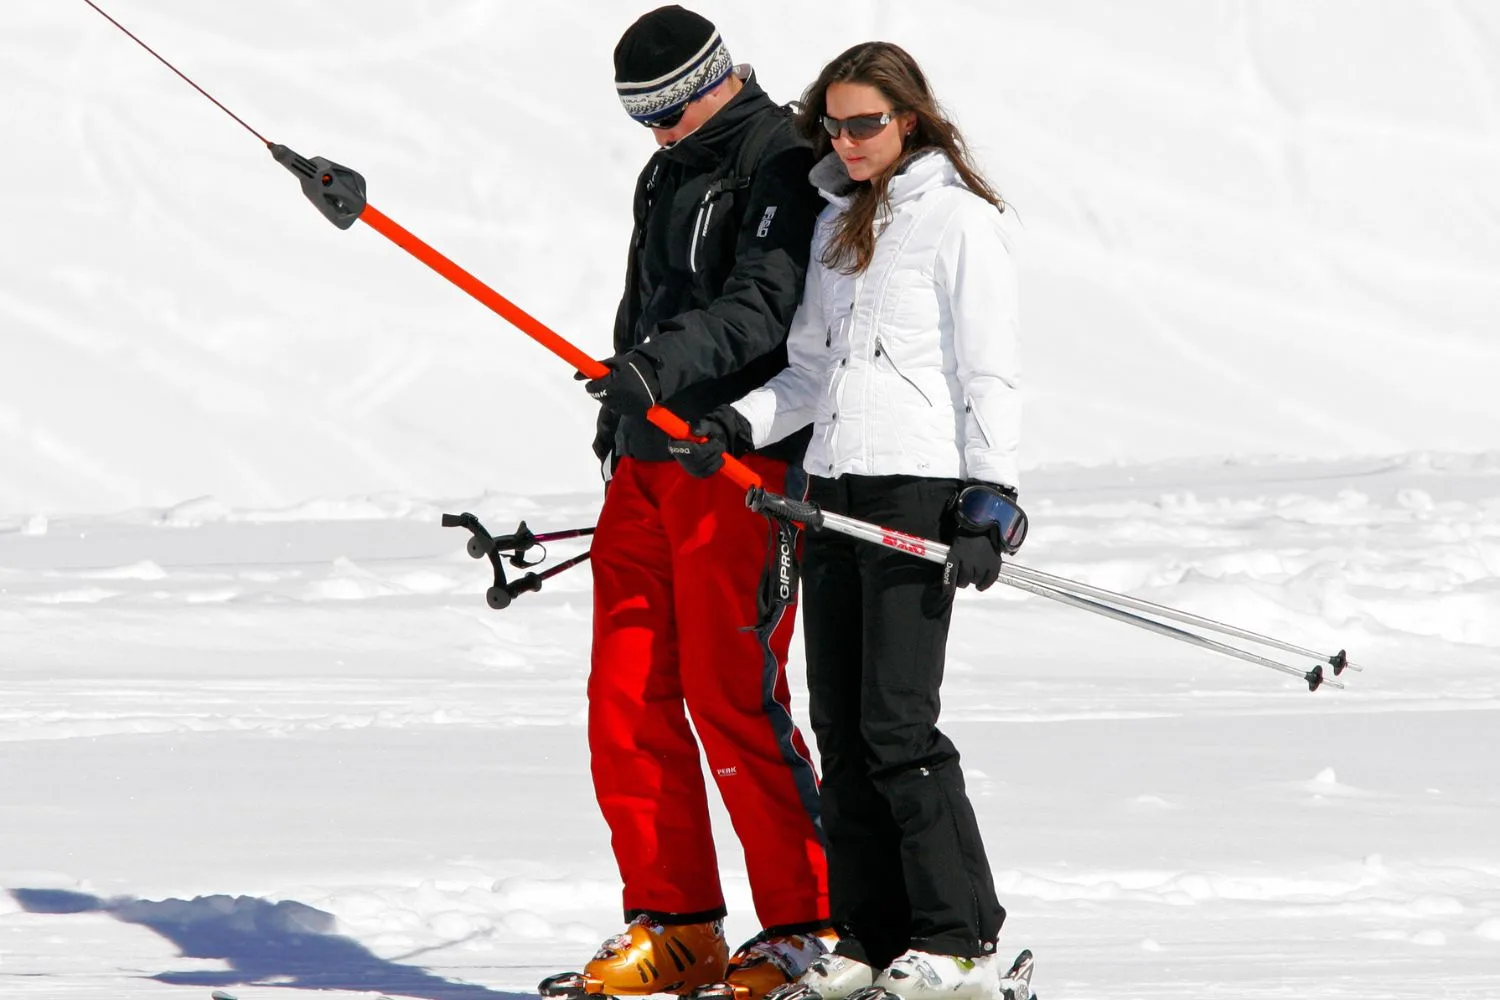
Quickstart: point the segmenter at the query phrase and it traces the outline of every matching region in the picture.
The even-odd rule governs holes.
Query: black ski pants
[[[974,813],[965,790],[957,748],[937,727],[948,628],[953,603],[941,584],[941,564],[823,529],[806,535],[803,572],[803,607],[810,717],[821,757],[823,821],[828,853],[832,918],[848,935],[838,950],[880,969],[909,948],[941,954],[975,957],[991,953],[1006,912],[998,901]],[[811,479],[810,498],[822,508],[927,538],[951,538],[946,506],[960,484],[952,479],[847,476]]]

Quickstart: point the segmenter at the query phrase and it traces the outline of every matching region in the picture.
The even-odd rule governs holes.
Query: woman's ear
[[[903,143],[908,142],[915,132],[918,122],[918,114],[912,110],[897,115],[896,120],[901,132]]]

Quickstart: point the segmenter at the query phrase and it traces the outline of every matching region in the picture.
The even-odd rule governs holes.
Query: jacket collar
[[[913,201],[932,190],[948,186],[962,186],[963,182],[946,153],[935,148],[920,152],[906,161],[891,180],[888,191],[892,209],[902,204]],[[830,152],[810,171],[809,180],[831,204],[842,210],[847,208],[859,183],[850,179],[845,166],[836,153]]]
[[[658,151],[665,159],[705,171],[716,167],[734,152],[753,119],[763,112],[776,106],[753,77],[753,67],[743,63],[734,70],[742,81],[741,90],[697,130],[681,140]]]

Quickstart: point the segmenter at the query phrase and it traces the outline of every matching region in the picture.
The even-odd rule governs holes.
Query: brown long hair
[[[941,110],[919,65],[909,53],[893,43],[874,41],[855,45],[827,64],[812,85],[804,92],[797,118],[798,131],[812,141],[820,160],[832,150],[832,141],[820,123],[827,112],[826,93],[832,83],[864,84],[874,87],[891,103],[894,113],[913,112],[917,122],[904,143],[903,153],[887,170],[856,187],[848,210],[843,214],[820,262],[847,274],[858,274],[867,269],[874,255],[877,219],[889,208],[889,182],[913,156],[930,149],[940,149],[948,156],[968,189],[1003,212],[1006,203],[975,168],[958,128]]]

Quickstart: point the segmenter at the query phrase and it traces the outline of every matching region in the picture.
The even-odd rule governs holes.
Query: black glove
[[[951,543],[943,570],[943,585],[951,593],[954,588],[974,585],[980,592],[987,589],[998,580],[1002,563],[1001,553],[988,535],[959,534]]]
[[[691,428],[693,435],[707,439],[701,442],[676,439],[668,441],[668,451],[689,474],[697,478],[708,478],[717,473],[724,465],[723,456],[727,453],[737,457],[752,449],[752,430],[747,419],[731,405],[726,404],[717,408],[694,423]]]
[[[628,351],[601,362],[610,369],[608,374],[586,382],[585,390],[602,405],[621,415],[641,415],[660,401],[660,386],[655,365],[647,358],[634,351]]]

